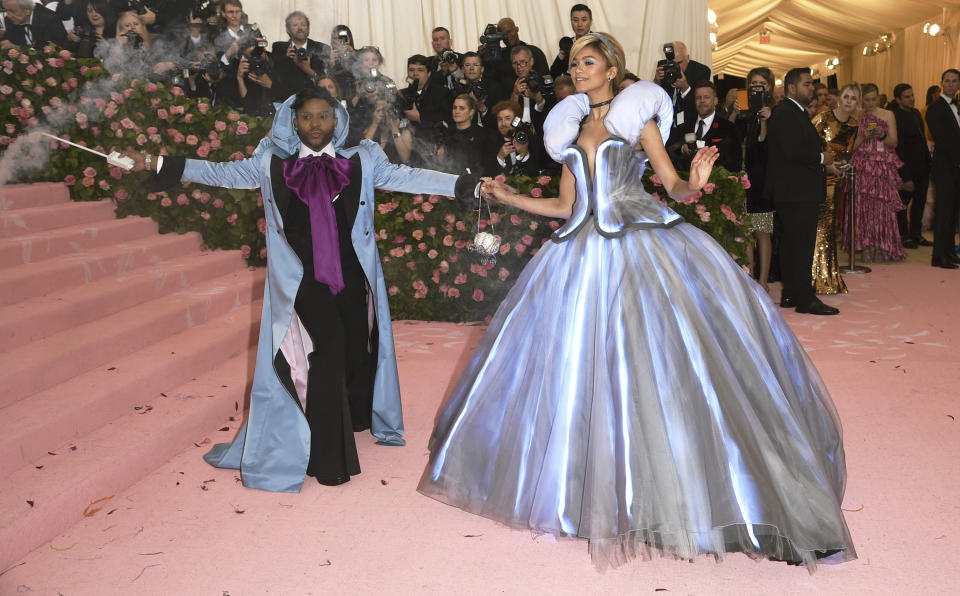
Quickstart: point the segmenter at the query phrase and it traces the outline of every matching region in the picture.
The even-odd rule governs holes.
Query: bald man
[[[504,89],[512,88],[516,77],[510,56],[510,50],[517,46],[524,46],[528,48],[533,56],[534,61],[532,70],[541,75],[549,74],[549,66],[544,53],[537,47],[522,41],[519,37],[519,28],[512,18],[504,17],[497,24],[498,31],[506,35],[506,49],[502,51],[500,59],[486,65],[487,77],[496,79]],[[484,46],[480,46],[478,52],[483,54]]]
[[[686,44],[681,41],[673,41],[675,59],[683,75],[670,85],[664,79],[663,65],[658,65],[654,78],[654,82],[662,86],[670,96],[674,104],[674,116],[673,129],[682,126],[696,117],[697,111],[691,87],[702,81],[709,81],[711,76],[710,68],[691,59]]]

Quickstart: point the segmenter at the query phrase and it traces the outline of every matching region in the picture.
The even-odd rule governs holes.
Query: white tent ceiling
[[[878,38],[880,34],[892,32],[941,15],[945,8],[960,8],[960,0],[709,0],[709,7],[715,11],[719,25],[719,49],[712,54],[714,72],[743,76],[753,67],[768,66],[779,76],[791,68],[821,63],[828,58],[849,56],[853,47]],[[760,44],[760,32],[764,28],[771,33],[770,44]]]

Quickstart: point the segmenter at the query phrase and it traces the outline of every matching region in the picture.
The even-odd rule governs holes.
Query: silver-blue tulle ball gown
[[[570,97],[551,111],[545,128],[547,151],[566,163],[578,181],[572,217],[532,259],[492,319],[482,341],[440,413],[429,444],[430,458],[418,489],[430,497],[513,527],[587,539],[594,562],[601,567],[659,553],[690,560],[699,555],[738,552],[813,566],[818,561],[837,562],[857,557],[841,509],[846,474],[840,424],[835,408],[816,369],[766,293],[742,271],[719,244],[644,191],[639,179],[646,160],[635,148],[643,124],[657,116],[664,134],[673,118],[669,98],[653,83],[636,83],[617,96],[604,123],[611,136],[597,148],[594,180],[587,175],[586,154],[575,144],[579,123],[589,109],[584,95]]]

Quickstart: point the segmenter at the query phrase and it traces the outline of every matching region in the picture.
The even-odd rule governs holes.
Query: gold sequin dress
[[[820,206],[816,243],[812,267],[812,275],[816,294],[836,294],[847,293],[847,288],[839,270],[836,227],[835,222],[839,199],[846,195],[848,182],[845,178],[840,179],[829,173],[827,179],[827,199]],[[834,152],[837,160],[849,160],[858,129],[858,120],[851,115],[846,122],[840,123],[832,109],[816,115],[812,122],[825,143],[828,150]]]

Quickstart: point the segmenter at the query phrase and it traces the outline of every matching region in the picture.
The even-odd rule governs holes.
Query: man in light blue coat
[[[456,176],[391,164],[377,144],[367,140],[352,148],[341,148],[349,128],[347,111],[323,89],[307,88],[278,107],[272,130],[247,160],[219,163],[171,157],[163,158],[131,154],[140,166],[156,171],[150,190],[158,190],[181,181],[231,188],[261,189],[265,208],[268,263],[257,357],[248,418],[233,443],[217,444],[204,458],[216,467],[240,469],[244,486],[274,491],[297,492],[308,474],[324,485],[339,485],[360,472],[353,432],[369,428],[381,445],[404,445],[399,384],[386,288],[374,233],[374,189],[453,196],[470,201],[479,181],[473,176]]]

